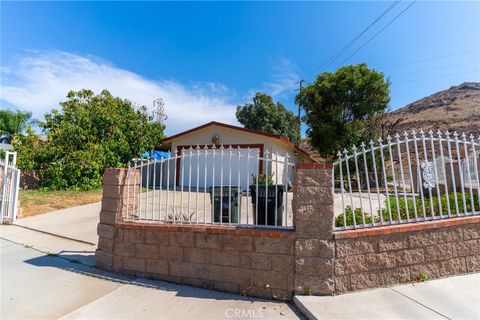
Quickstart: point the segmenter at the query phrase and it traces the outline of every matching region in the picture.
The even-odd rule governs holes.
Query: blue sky
[[[346,58],[412,2],[402,1],[380,20],[343,55],[325,70],[319,67],[384,11],[393,2],[193,2],[9,2],[1,1],[1,106],[30,110],[38,117],[58,104],[70,89],[91,88],[98,92],[103,88],[139,104],[151,105],[153,99],[163,97],[167,114],[167,133],[171,134],[213,120],[235,123],[234,112],[236,105],[247,102],[256,91],[266,92],[294,110],[295,82],[301,79],[312,81],[317,73],[327,70],[332,71],[344,64],[365,62],[391,79],[391,108],[395,109],[422,97],[465,81],[480,81],[480,2],[417,2],[349,60],[344,62]]]

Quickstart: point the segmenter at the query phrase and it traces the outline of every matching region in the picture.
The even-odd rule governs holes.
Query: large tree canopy
[[[334,73],[326,72],[319,75],[314,83],[302,89],[296,97],[296,101],[305,111],[304,120],[308,127],[307,134],[311,139],[311,143],[323,157],[330,159],[335,156],[337,151],[374,138],[378,135],[380,122],[388,106],[390,100],[389,91],[389,83],[380,72],[368,68],[366,64],[359,64],[340,68]]]
[[[131,159],[144,151],[150,150],[159,145],[163,135],[164,126],[157,122],[153,122],[145,107],[135,107],[130,101],[112,96],[106,89],[96,96],[91,90],[83,90],[76,92],[68,92],[67,101],[61,103],[61,110],[53,110],[45,116],[45,121],[37,122],[44,134],[44,138],[40,139],[32,130],[27,130],[27,135],[18,137],[15,141],[15,148],[19,153],[19,159],[18,164],[21,169],[34,169],[39,170],[42,177],[41,186],[53,189],[75,188],[86,189],[100,186],[103,170],[108,167],[115,167],[124,165]]]
[[[285,106],[278,102],[275,104],[271,96],[261,93],[257,93],[253,99],[253,103],[248,103],[244,105],[237,106],[236,115],[237,119],[245,128],[257,130],[273,134],[281,135],[295,143],[299,143],[299,121],[293,112],[288,110]]]

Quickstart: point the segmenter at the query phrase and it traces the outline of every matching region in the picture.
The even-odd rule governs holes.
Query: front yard
[[[86,191],[64,190],[54,191],[32,190],[20,190],[19,197],[20,210],[18,216],[19,217],[25,217],[48,212],[65,208],[88,204],[101,201],[102,193],[102,188],[94,190]]]

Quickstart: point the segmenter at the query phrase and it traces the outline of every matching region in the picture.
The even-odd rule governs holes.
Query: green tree
[[[342,67],[333,73],[327,72],[320,74],[314,83],[303,88],[296,98],[296,102],[306,111],[303,119],[308,126],[307,134],[311,139],[311,143],[323,157],[330,159],[334,158],[338,150],[360,144],[376,137],[379,133],[381,121],[390,101],[389,90],[390,83],[385,80],[383,73],[368,68],[366,64],[359,64]]]
[[[43,141],[35,132],[30,126],[27,126],[25,130],[25,134],[16,136],[12,138],[12,143],[14,147],[14,151],[18,152],[17,162],[17,166],[22,170],[30,170],[39,169],[39,164],[44,162],[43,159],[47,149],[43,148]]]
[[[0,110],[0,134],[7,134],[13,136],[17,134],[22,133],[30,121],[32,114],[31,112],[18,111],[6,110]]]
[[[67,101],[60,104],[62,110],[53,110],[45,116],[45,120],[37,122],[44,135],[42,139],[36,136],[34,132],[28,129],[27,135],[18,137],[14,143],[15,148],[19,153],[19,168],[24,169],[34,169],[39,170],[42,177],[41,186],[52,189],[63,189],[67,188],[84,189],[99,187],[104,169],[108,167],[124,166],[129,160],[143,152],[152,149],[158,145],[163,137],[164,126],[157,122],[153,122],[151,117],[144,106],[136,108],[130,101],[112,96],[106,89],[97,96],[91,91],[86,89],[76,92],[72,91],[67,94]]]
[[[279,102],[275,104],[271,96],[261,93],[257,93],[253,98],[253,103],[248,103],[244,105],[237,106],[236,115],[237,120],[246,128],[262,131],[267,133],[280,135],[297,144],[299,141],[299,121],[293,112],[288,110],[284,105]]]

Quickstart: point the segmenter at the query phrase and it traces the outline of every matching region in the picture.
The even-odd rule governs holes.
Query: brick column
[[[97,228],[97,233],[99,237],[98,245],[95,255],[96,261],[96,265],[105,269],[112,269],[114,242],[116,233],[114,224],[122,219],[122,212],[126,209],[128,189],[127,188],[127,169],[123,168],[107,168],[104,173],[103,180],[103,192],[101,209],[100,214],[100,221]],[[133,180],[130,176],[130,203],[132,202],[133,192],[132,193],[133,184]],[[136,182],[139,183],[140,179],[137,178]],[[130,210],[134,208],[130,204]],[[137,185],[137,192],[139,190]]]
[[[333,168],[331,164],[297,164],[294,183],[294,194],[293,199],[294,221],[296,232],[295,255],[295,293],[302,294],[306,291],[312,294],[323,295],[329,295],[334,293],[334,253],[333,230],[334,222],[333,176]]]

